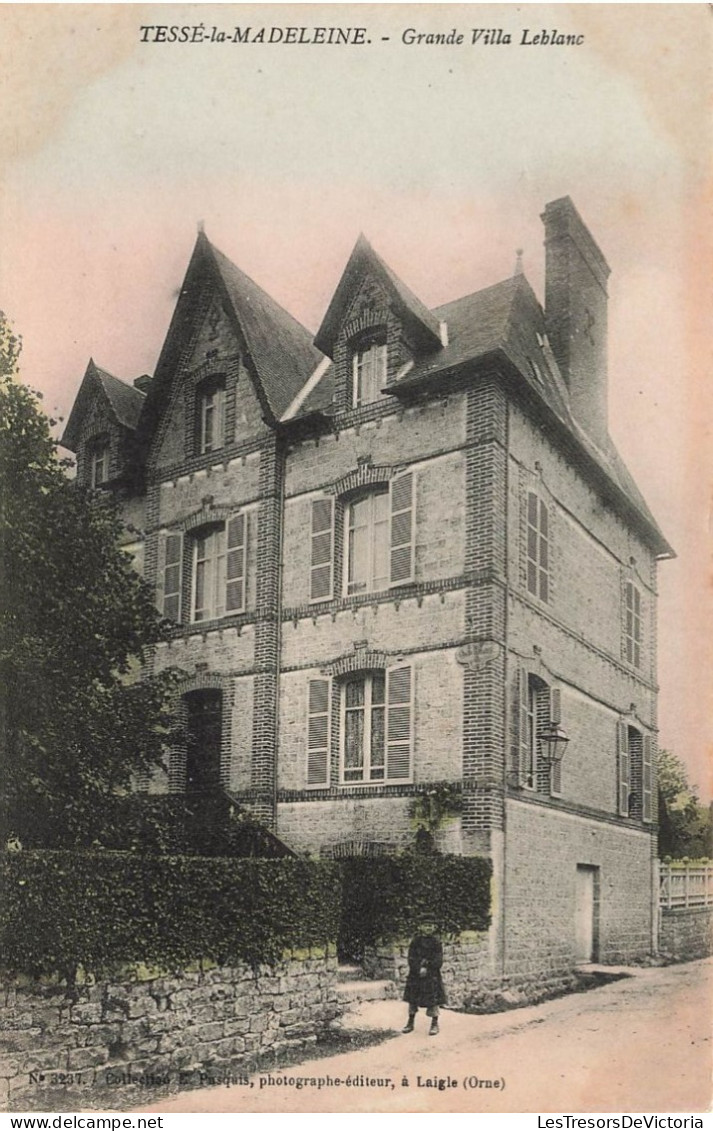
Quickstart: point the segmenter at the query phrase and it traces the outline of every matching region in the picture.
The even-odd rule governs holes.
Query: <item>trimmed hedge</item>
[[[337,938],[340,902],[339,866],[330,861],[242,859],[146,856],[115,852],[81,852],[44,850],[5,855],[0,862],[0,951],[3,965],[10,973],[58,974],[72,982],[79,967],[94,974],[112,974],[122,965],[136,963],[178,969],[203,958],[220,963],[274,964],[287,949],[326,945]]]
[[[482,858],[432,854],[405,855],[392,857],[352,858],[342,861],[342,911],[339,938],[340,956],[358,960],[363,956],[365,946],[410,937],[422,921],[432,922],[441,935],[456,934],[466,930],[486,931],[490,923],[490,884],[492,869],[490,861]]]

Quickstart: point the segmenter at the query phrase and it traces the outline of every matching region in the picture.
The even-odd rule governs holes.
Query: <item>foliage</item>
[[[4,855],[0,864],[0,946],[7,971],[35,975],[57,973],[72,981],[78,967],[96,975],[116,973],[121,965],[140,963],[176,970],[201,959],[222,963],[274,964],[288,948],[323,946],[336,939],[340,899],[340,876],[336,863],[295,859],[272,860],[150,856],[111,852],[27,851]]]
[[[441,934],[457,934],[464,930],[486,930],[490,921],[490,881],[492,869],[489,861],[482,858],[445,855],[405,854],[401,856],[347,859],[341,863],[343,880],[340,946],[343,953],[354,959],[362,957],[365,946],[411,936],[422,921],[432,922]]]
[[[457,816],[462,811],[463,805],[462,790],[454,783],[442,782],[433,784],[419,792],[413,800],[410,807],[411,824],[416,831],[417,844],[432,847],[434,834],[446,823]]]
[[[248,857],[253,856],[274,858],[294,855],[274,837],[245,810],[235,803],[226,791],[215,791],[203,794],[177,793],[149,795],[138,794],[118,799],[119,812],[114,824],[115,833],[107,847],[153,854]]]
[[[169,719],[165,707],[172,680],[170,674],[139,680],[131,678],[149,647],[163,637],[164,629],[147,587],[132,569],[131,558],[117,547],[122,524],[115,501],[105,492],[87,492],[68,479],[64,462],[58,459],[50,422],[40,409],[37,396],[15,378],[20,344],[0,313],[0,626],[0,764],[4,795],[0,818],[1,840],[16,836],[26,845],[72,846],[104,841],[110,832],[112,797],[129,790],[134,775],[150,770],[160,759]]]
[[[711,810],[701,803],[696,788],[689,783],[686,766],[672,751],[660,750],[657,756],[657,776],[660,799],[659,814],[659,852],[661,856],[699,858],[713,856]]]

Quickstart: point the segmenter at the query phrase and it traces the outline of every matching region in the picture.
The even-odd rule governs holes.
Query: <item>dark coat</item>
[[[416,935],[410,945],[408,955],[409,971],[403,997],[411,1006],[429,1008],[445,1004],[447,1000],[441,976],[441,970],[443,959],[443,951],[441,942],[437,937]],[[423,968],[424,974],[419,973]]]

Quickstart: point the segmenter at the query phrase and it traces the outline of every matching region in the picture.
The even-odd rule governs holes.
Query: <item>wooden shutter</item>
[[[414,577],[414,519],[413,496],[414,475],[410,472],[394,478],[390,484],[390,584],[401,584],[413,581]]]
[[[307,787],[325,786],[329,784],[330,722],[330,679],[310,679],[308,690],[307,772]]]
[[[644,735],[643,740],[642,785],[642,821],[651,822],[653,818],[653,757],[652,740],[650,735]]]
[[[311,508],[311,549],[310,572],[310,601],[331,599],[333,592],[333,543],[334,501],[330,496],[313,500]]]
[[[239,514],[230,518],[226,524],[227,544],[226,585],[225,608],[227,612],[239,612],[244,610],[246,601],[246,560],[247,538],[247,523],[245,514]]]
[[[561,689],[553,686],[550,690],[550,720],[553,725],[559,725],[561,722]],[[562,762],[560,761],[553,764],[551,768],[550,779],[550,792],[554,795],[560,795],[562,791]]]
[[[183,535],[179,533],[164,535],[162,578],[163,588],[161,603],[161,610],[164,616],[178,622],[181,617],[182,565],[183,551]]]
[[[413,720],[413,674],[411,665],[399,665],[386,670],[386,780],[410,780],[412,770]]]
[[[617,725],[618,749],[618,807],[619,815],[629,816],[630,772],[630,758],[628,740],[628,728],[626,723],[620,721]]]
[[[529,683],[529,674],[526,669],[520,669],[518,673],[519,703],[519,749],[518,780],[519,784],[525,784],[527,770],[531,757],[531,739],[529,727],[530,698]]]

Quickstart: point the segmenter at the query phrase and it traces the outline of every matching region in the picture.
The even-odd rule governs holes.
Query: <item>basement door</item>
[[[599,867],[587,865],[577,865],[575,891],[575,956],[578,963],[595,962],[597,946],[598,877]]]

